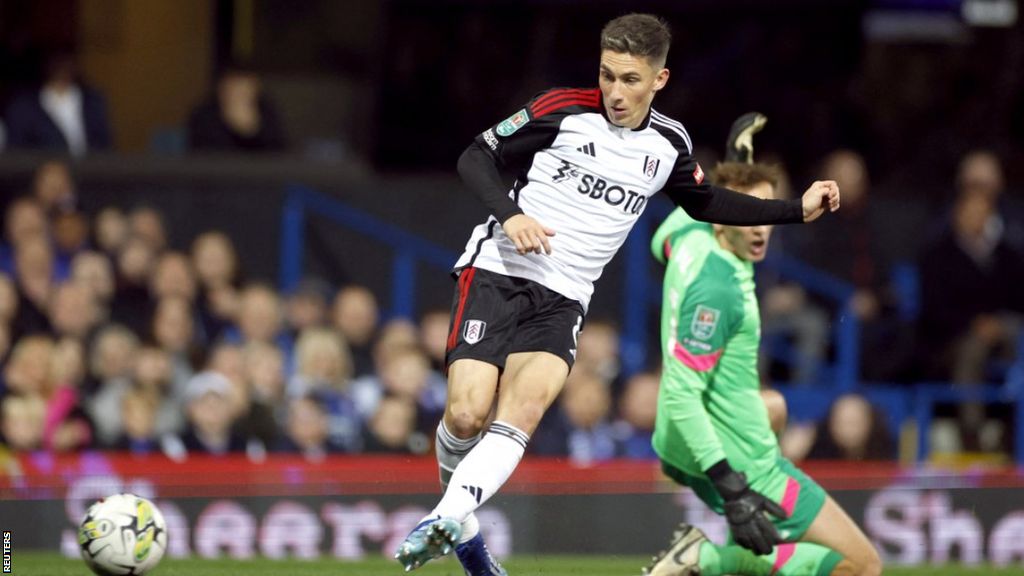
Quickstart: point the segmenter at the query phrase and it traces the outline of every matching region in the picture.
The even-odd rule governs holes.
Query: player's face
[[[669,77],[668,69],[654,67],[648,58],[604,49],[601,54],[599,82],[606,114],[613,124],[623,127],[638,128],[646,117],[656,92],[664,87]]]
[[[721,246],[743,260],[753,262],[760,262],[765,258],[772,229],[771,225],[748,226],[750,227],[716,225],[717,235]],[[738,190],[762,199],[769,199],[773,197],[773,187],[768,182],[763,182],[744,190]]]

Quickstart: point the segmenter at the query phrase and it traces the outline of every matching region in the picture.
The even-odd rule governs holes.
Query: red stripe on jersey
[[[572,105],[580,105],[588,107],[596,107],[600,99],[599,97],[600,93],[598,89],[591,89],[589,90],[561,90],[545,96],[539,99],[531,105],[531,112],[533,117],[539,117],[564,107]]]
[[[596,98],[573,98],[554,101],[533,112],[533,118],[540,117],[565,107],[576,105],[591,108],[597,108],[599,100]]]
[[[555,89],[539,97],[536,101],[531,104],[531,111],[539,108],[556,99],[571,96],[585,96],[587,93],[592,92],[592,89]]]
[[[459,287],[459,303],[457,309],[450,331],[447,344],[447,351],[451,351],[456,345],[465,306],[471,282],[475,273],[475,268],[470,267],[463,270],[459,277],[458,285]]]

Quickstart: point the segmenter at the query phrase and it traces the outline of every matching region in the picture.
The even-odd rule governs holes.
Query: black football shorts
[[[583,326],[584,311],[580,303],[555,292],[534,281],[504,275],[468,266],[459,272],[452,308],[446,357],[446,366],[461,358],[476,359],[503,368],[507,356],[512,353],[541,351],[551,353],[563,359],[571,368],[575,359],[578,335]]]

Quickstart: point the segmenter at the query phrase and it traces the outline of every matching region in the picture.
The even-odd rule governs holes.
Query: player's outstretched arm
[[[744,474],[732,469],[727,460],[723,459],[715,464],[705,472],[724,501],[724,512],[734,539],[740,545],[760,555],[770,554],[776,543],[782,542],[778,532],[766,513],[782,520],[789,515],[778,504],[750,488]]]
[[[840,206],[840,194],[838,185],[835,181],[829,180],[827,181],[815,181],[805,192],[802,198],[802,203],[804,222],[810,222],[821,216],[825,211],[834,212],[838,211]]]

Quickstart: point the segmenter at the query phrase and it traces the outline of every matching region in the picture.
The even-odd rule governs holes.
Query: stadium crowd
[[[30,192],[7,202],[0,253],[0,440],[14,451],[110,448],[170,454],[244,452],[257,459],[269,452],[297,452],[316,459],[329,452],[428,452],[444,400],[443,360],[448,327],[448,310],[428,311],[415,324],[403,319],[381,320],[374,293],[358,284],[335,288],[311,277],[287,293],[246,276],[231,238],[216,229],[196,236],[186,250],[168,244],[167,222],[153,207],[105,208],[91,215],[79,210],[73,173],[63,161],[40,165]],[[1002,198],[1005,185],[1000,159],[984,149],[963,156],[943,213],[911,241],[885,205],[869,201],[872,184],[863,156],[843,148],[822,159],[817,177],[839,181],[844,208],[832,222],[839,232],[823,235],[794,226],[777,229],[772,246],[853,287],[848,309],[768,272],[758,273],[766,346],[796,350],[784,367],[765,353],[765,379],[814,386],[831,354],[831,322],[848,310],[861,321],[861,378],[874,382],[947,381],[963,385],[1004,382],[1019,347],[1024,278],[1024,234]],[[618,368],[618,333],[613,323],[592,316],[580,336],[579,357],[565,390],[531,442],[530,451],[588,462],[617,457],[649,458],[659,375],[649,371],[625,377]],[[109,148],[109,127],[102,95],[80,80],[72,57],[60,53],[49,60],[41,87],[13,99],[6,111],[7,147],[80,155]],[[186,131],[191,150],[273,151],[285,147],[285,130],[252,69],[231,65],[221,72],[208,98],[195,106]],[[895,458],[895,431],[885,430],[883,413],[858,395],[840,397],[822,423],[793,423],[781,440],[790,457]],[[1008,415],[969,405],[948,407],[940,450],[1009,451]],[[899,283],[893,246],[915,243],[914,281]]]

